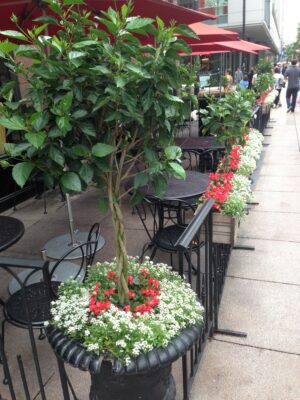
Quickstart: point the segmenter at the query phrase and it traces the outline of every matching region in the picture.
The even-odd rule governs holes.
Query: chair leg
[[[139,258],[139,261],[142,262],[145,254],[153,245],[150,243],[146,243],[143,247],[141,255]]]
[[[5,341],[4,343],[5,338],[4,333],[5,335],[5,324],[6,320],[5,318],[2,322],[1,333],[1,337],[3,353],[3,357],[5,357],[4,348],[5,350]],[[3,365],[3,374],[4,372],[3,384],[6,385],[9,383],[8,380],[6,372],[5,363],[1,356],[1,362]]]
[[[43,340],[47,337],[46,336],[43,329],[41,327],[40,329],[40,333],[38,337],[39,340]]]
[[[151,262],[154,258],[157,250],[157,246],[155,246],[150,256],[150,260]]]

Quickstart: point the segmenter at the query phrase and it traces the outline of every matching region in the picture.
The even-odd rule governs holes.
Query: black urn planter
[[[107,357],[100,357],[84,348],[82,344],[66,336],[60,329],[52,327],[47,327],[47,336],[50,344],[56,354],[66,362],[81,370],[90,372],[91,376],[90,400],[175,400],[176,391],[175,384],[171,371],[171,364],[185,354],[199,339],[203,328],[199,325],[193,325],[183,331],[169,343],[167,347],[155,349],[134,359],[130,364],[126,366],[117,360],[112,360]]]

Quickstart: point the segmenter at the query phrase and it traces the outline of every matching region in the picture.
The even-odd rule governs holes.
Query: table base
[[[59,259],[64,256],[64,254],[71,250],[73,246],[71,240],[70,234],[65,234],[60,236],[59,236],[52,239],[45,244],[44,249],[46,252],[47,257],[54,259]],[[88,232],[78,232],[74,234],[77,243],[74,247],[76,247],[81,244],[86,242],[88,237]],[[79,259],[82,255],[81,250],[78,250],[78,252],[74,251],[67,257],[64,259]],[[100,235],[96,251],[99,251],[103,247],[105,243],[105,239]]]

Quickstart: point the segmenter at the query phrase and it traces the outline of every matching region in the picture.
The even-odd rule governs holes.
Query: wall
[[[264,0],[246,0],[246,20],[248,24],[260,23],[264,21]],[[228,0],[228,25],[242,25],[242,14],[243,0]]]

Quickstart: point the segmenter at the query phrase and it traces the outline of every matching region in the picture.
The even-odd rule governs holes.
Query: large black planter
[[[127,366],[116,360],[111,360],[108,356],[100,357],[93,353],[88,351],[78,342],[68,337],[59,329],[52,327],[47,327],[47,334],[49,342],[56,354],[69,364],[84,371],[90,371],[91,377],[90,400],[175,400],[176,391],[175,387],[175,383],[171,373],[171,364],[186,353],[199,339],[202,329],[200,325],[195,325],[186,329],[178,336],[171,341],[166,348],[158,348],[140,356],[135,359]]]

